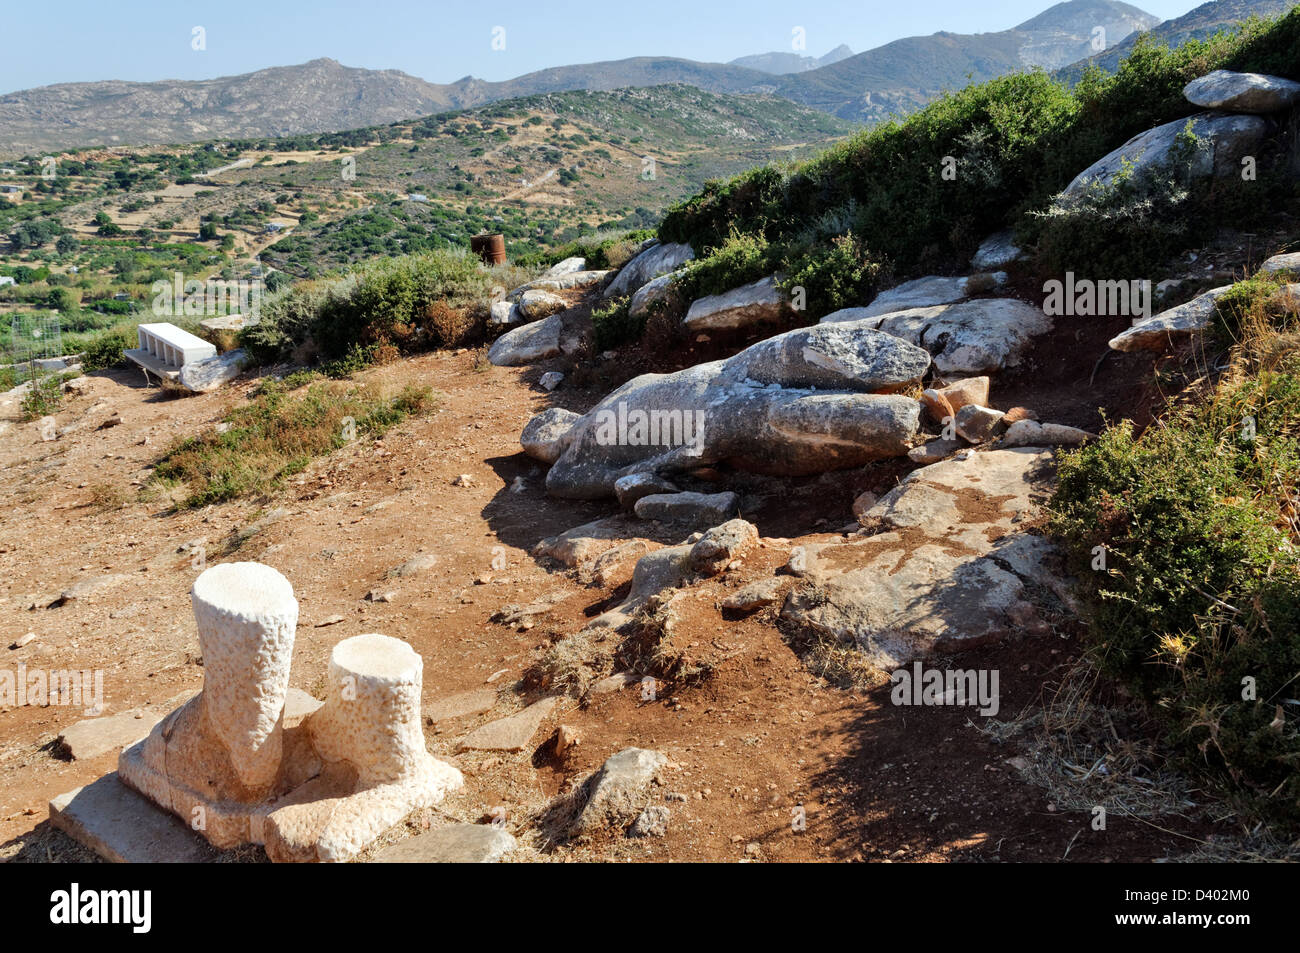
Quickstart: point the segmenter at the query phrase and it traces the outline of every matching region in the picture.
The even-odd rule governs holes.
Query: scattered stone
[[[836,320],[856,320],[884,315],[915,308],[931,307],[959,302],[974,294],[993,290],[1005,284],[1008,276],[1003,271],[990,274],[980,274],[964,277],[951,277],[929,276],[908,281],[880,293],[866,307],[846,309],[850,314],[835,312],[843,316]]]
[[[237,378],[243,370],[247,360],[247,355],[244,349],[240,348],[218,355],[184,364],[179,370],[179,382],[188,390],[198,393],[207,393]]]
[[[516,848],[516,839],[504,828],[489,824],[485,825],[462,823],[455,823],[397,842],[374,854],[373,863],[494,863]]]
[[[459,750],[519,751],[525,747],[536,733],[542,722],[550,713],[559,701],[558,696],[550,696],[534,703],[518,713],[483,725],[473,731],[459,742]]]
[[[1185,85],[1184,96],[1193,104],[1205,108],[1237,113],[1267,114],[1289,109],[1300,102],[1300,83],[1279,77],[1255,73],[1242,73],[1219,69],[1196,79]]]
[[[554,265],[545,272],[543,277],[555,277],[573,273],[586,271],[587,262],[585,258],[576,256],[567,258]]]
[[[614,491],[620,505],[625,508],[632,509],[637,501],[647,496],[659,494],[671,494],[680,492],[679,488],[671,481],[652,472],[638,472],[620,478],[614,482]]]
[[[778,286],[776,276],[770,276],[720,294],[697,299],[691,305],[682,323],[683,327],[690,331],[717,330],[734,330],[759,324],[779,321],[792,315],[788,295]]]
[[[112,574],[103,576],[90,577],[79,580],[63,590],[53,605],[60,606],[73,601],[88,599],[107,589],[127,581],[129,577],[122,574]]]
[[[492,303],[489,323],[497,325],[513,325],[523,323],[526,319],[518,304],[508,300],[503,300]]]
[[[554,291],[585,288],[599,284],[612,274],[612,270],[583,270],[541,277],[513,290],[506,295],[507,300],[516,301],[527,291],[536,289]]]
[[[701,575],[710,576],[720,573],[736,558],[758,541],[758,530],[754,525],[742,519],[733,519],[708,529],[699,540],[692,545],[688,559],[690,568]]]
[[[1281,254],[1269,258],[1262,264],[1260,271],[1271,274],[1291,272],[1300,273],[1300,252]]]
[[[394,578],[414,575],[432,569],[438,562],[438,557],[433,554],[419,554],[394,567],[388,571],[388,576]]]
[[[65,381],[62,386],[63,390],[67,393],[73,396],[84,396],[90,393],[93,386],[92,379],[87,377],[82,376]]]
[[[954,413],[970,403],[988,407],[990,392],[990,380],[986,375],[955,380],[939,389],[937,393],[943,397]]]
[[[539,380],[540,386],[547,391],[554,391],[564,379],[564,374],[557,371],[551,371],[543,374]]]
[[[425,706],[426,721],[429,725],[434,725],[490,710],[496,704],[497,692],[492,689],[476,689],[438,698]]]
[[[148,735],[155,725],[162,717],[161,713],[138,708],[112,715],[82,720],[62,730],[58,738],[58,742],[65,754],[75,760],[89,760],[110,751],[120,752],[124,748]]]
[[[557,730],[556,743],[556,754],[563,756],[571,749],[579,745],[581,740],[577,729],[566,725],[560,725]]]
[[[18,650],[29,644],[36,639],[36,632],[28,632],[15,640],[10,646],[10,650]]]
[[[50,416],[41,417],[35,426],[41,441],[50,442],[56,440],[58,435],[57,422],[55,418]]]
[[[643,812],[647,805],[649,788],[660,776],[668,763],[667,757],[659,751],[636,748],[627,748],[610,757],[588,783],[588,795],[585,806],[573,824],[573,833],[578,834],[614,827],[622,827]]]
[[[711,525],[728,519],[738,511],[739,497],[731,491],[714,494],[684,492],[673,494],[653,494],[640,498],[634,506],[634,511],[639,518],[698,525]]]
[[[327,617],[315,623],[313,627],[320,628],[335,625],[345,621],[345,616],[336,614]]]
[[[1052,423],[1042,423],[1026,419],[1014,422],[1007,429],[1002,438],[1000,446],[1078,446],[1091,439],[1096,439],[1096,435],[1078,428]]]
[[[366,595],[365,600],[376,603],[392,603],[398,594],[397,590],[388,590],[372,589]]]
[[[1162,312],[1148,319],[1136,319],[1132,326],[1109,341],[1110,349],[1126,352],[1141,350],[1163,351],[1181,339],[1206,329],[1214,318],[1218,299],[1231,290],[1231,286],[1224,286],[1207,291],[1187,302]]]
[[[971,443],[981,443],[991,439],[1001,431],[1005,414],[1001,411],[973,404],[968,404],[958,411],[954,419],[956,430],[959,435]]]
[[[617,673],[597,681],[591,686],[589,693],[593,695],[607,694],[617,692],[631,685],[637,684],[640,679],[632,673]]]
[[[877,391],[899,389],[917,380],[929,366],[929,356],[922,348],[855,323],[797,329],[760,341],[728,359],[697,365],[668,375],[646,374],[627,382],[575,422],[569,444],[546,476],[546,487],[553,496],[592,500],[613,495],[615,481],[634,472],[653,472],[665,476],[725,462],[735,468],[779,475],[802,475],[852,467],[905,453],[919,423],[920,405],[910,397]]]
[[[469,488],[475,486],[475,482],[470,474],[459,474],[452,482],[453,486]]]
[[[878,500],[877,494],[867,491],[855,498],[851,508],[854,516],[860,520],[863,515],[875,505]]]
[[[937,423],[942,423],[953,416],[954,411],[947,398],[936,389],[928,388],[921,393],[920,401],[925,408],[931,419]]]
[[[1045,631],[1044,611],[1062,611],[1071,599],[1057,550],[1044,538],[1016,532],[1016,523],[1031,515],[1050,495],[1054,475],[1052,450],[1029,447],[968,454],[913,471],[867,514],[882,532],[840,543],[804,545],[802,585],[788,595],[781,614],[790,621],[860,648],[874,665],[889,670],[935,652],[958,651],[1009,635]]]
[[[656,307],[669,301],[674,293],[674,282],[684,274],[683,269],[671,273],[662,275],[646,283],[632,295],[628,308],[629,316],[639,319],[648,316]]]
[[[660,805],[652,805],[647,807],[637,818],[630,829],[629,834],[634,837],[662,837],[666,835],[671,812],[667,807]]]
[[[723,609],[745,612],[752,611],[775,603],[780,596],[781,580],[772,577],[752,582],[723,599],[721,605]]]

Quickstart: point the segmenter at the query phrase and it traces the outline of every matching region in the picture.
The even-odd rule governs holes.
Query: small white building
[[[0,276],[0,286],[11,285],[16,284],[16,279],[11,276]]]

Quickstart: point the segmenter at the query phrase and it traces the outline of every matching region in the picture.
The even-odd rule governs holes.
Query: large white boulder
[[[1192,81],[1184,89],[1184,95],[1191,103],[1206,108],[1241,113],[1271,113],[1288,109],[1300,102],[1300,83],[1279,77],[1255,73],[1242,73],[1219,69]]]
[[[605,299],[631,295],[652,279],[676,270],[696,256],[690,246],[682,243],[664,243],[651,246],[634,257],[623,266],[604,292]]]
[[[1208,140],[1209,147],[1195,154],[1190,172],[1197,177],[1233,175],[1239,171],[1239,161],[1261,143],[1268,131],[1268,122],[1258,116],[1200,113],[1190,118],[1193,133],[1199,138]],[[1110,185],[1124,168],[1130,168],[1136,174],[1168,162],[1179,136],[1188,124],[1188,118],[1182,118],[1156,127],[1138,135],[1080,172],[1066,187],[1059,198],[1067,201],[1081,197],[1092,185]]]

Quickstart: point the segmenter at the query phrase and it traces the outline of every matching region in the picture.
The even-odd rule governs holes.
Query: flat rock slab
[[[474,714],[478,714],[489,710],[497,703],[497,693],[493,689],[477,689],[446,696],[423,706],[428,724],[435,724]]]
[[[720,294],[697,299],[691,305],[681,325],[689,331],[715,331],[740,329],[761,323],[777,321],[792,314],[788,296],[778,285],[776,276],[770,276]]]
[[[990,291],[1005,284],[1008,276],[1002,272],[992,274],[983,274],[961,277],[929,276],[908,281],[880,293],[866,307],[850,309],[860,318],[872,317],[918,307],[931,307],[960,301],[982,291]]]
[[[503,829],[487,825],[457,823],[418,835],[385,848],[374,856],[373,863],[494,863],[516,847],[515,837]]]
[[[1057,552],[1048,540],[1021,532],[1016,525],[1032,515],[1040,501],[1047,497],[1054,478],[1052,451],[1036,447],[968,454],[917,470],[863,515],[862,522],[882,531],[846,542],[806,546],[800,574],[808,585],[793,589],[782,609],[783,616],[824,635],[857,646],[875,666],[888,670],[937,652],[955,651],[1018,633],[1045,631],[1043,612],[1069,607],[1070,597]]]
[[[1162,351],[1174,345],[1178,341],[1208,328],[1214,317],[1218,299],[1231,290],[1231,286],[1223,286],[1205,292],[1185,303],[1166,310],[1147,319],[1138,319],[1127,329],[1108,342],[1111,349],[1124,352],[1143,350]]]
[[[116,863],[211,863],[219,853],[171,813],[165,811],[121,783],[114,771],[87,785],[56,797],[49,802],[50,823],[109,861]]]
[[[552,696],[534,703],[518,713],[480,726],[459,742],[459,750],[471,750],[519,751],[526,747],[538,730],[542,722],[558,703],[560,698]]]
[[[160,712],[143,709],[134,709],[112,715],[82,720],[64,729],[59,736],[59,743],[73,760],[88,760],[110,751],[119,752],[125,747],[146,736],[163,716]]]

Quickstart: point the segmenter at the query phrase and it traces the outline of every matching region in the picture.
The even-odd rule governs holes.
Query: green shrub
[[[597,350],[602,351],[639,339],[644,329],[645,323],[644,317],[635,320],[629,313],[629,298],[620,298],[601,307],[594,308],[591,314],[594,342]]]
[[[83,371],[88,372],[116,366],[122,363],[124,359],[123,351],[139,344],[132,329],[126,328],[114,328],[91,339],[83,349],[81,361]]]
[[[252,401],[227,413],[223,421],[230,426],[222,433],[213,428],[198,436],[183,439],[168,450],[155,469],[153,479],[165,485],[179,485],[185,488],[184,507],[198,507],[268,490],[287,477],[302,471],[312,459],[343,447],[352,436],[378,436],[404,418],[426,409],[434,399],[430,389],[407,387],[391,397],[381,396],[371,389],[351,387],[337,382],[312,383],[302,394],[291,395],[285,382],[265,381]]]
[[[1175,409],[1139,437],[1128,422],[1107,430],[1095,444],[1062,457],[1058,492],[1052,504],[1052,528],[1066,543],[1086,595],[1090,637],[1104,668],[1136,684],[1168,724],[1170,741],[1186,753],[1192,766],[1204,771],[1260,813],[1300,824],[1300,712],[1288,707],[1300,665],[1300,452],[1300,340],[1267,335],[1234,368],[1209,399]],[[1097,555],[1104,554],[1104,569],[1096,568]]]
[[[62,384],[62,377],[56,374],[33,377],[29,388],[22,398],[20,406],[21,416],[24,421],[33,420],[56,413],[61,405],[63,397]]]
[[[1021,225],[1035,237],[1044,230],[1045,253],[1053,264],[1083,273],[1113,270],[1116,259],[1124,262],[1123,274],[1135,270],[1128,251],[1152,259],[1236,215],[1239,224],[1267,210],[1280,189],[1294,199],[1294,182],[1279,178],[1249,184],[1224,182],[1190,202],[1177,190],[1141,198],[1122,188],[1066,215],[1048,215],[1052,200],[1078,172],[1140,132],[1197,111],[1181,94],[1186,82],[1218,67],[1268,72],[1300,79],[1300,9],[1272,22],[1250,20],[1237,31],[1167,49],[1141,36],[1114,76],[1088,69],[1073,89],[1039,71],[1009,75],[950,93],[902,121],[886,122],[798,166],[757,168],[729,180],[708,182],[700,193],[669,208],[658,230],[662,240],[689,242],[704,259],[739,233],[767,243],[770,261],[808,261],[810,244],[829,244],[826,221],[841,235],[853,234],[872,251],[868,260],[895,263],[901,277],[964,266],[980,239],[1001,228]],[[1153,246],[1144,249],[1139,238],[1150,225],[1156,230]],[[1081,246],[1071,254],[1067,239],[1076,230]],[[809,312],[829,306],[829,296]]]
[[[708,253],[689,262],[683,275],[676,281],[683,296],[688,300],[721,293],[771,274],[775,267],[772,251],[765,240],[759,235],[732,231],[718,248],[707,249]]]
[[[262,322],[241,331],[240,342],[260,364],[287,359],[296,346],[311,340],[326,359],[345,359],[356,348],[374,347],[406,352],[425,348],[462,343],[485,318],[492,289],[501,279],[517,277],[513,272],[504,275],[483,266],[477,259],[459,250],[440,250],[411,255],[378,259],[361,266],[343,278],[305,282],[274,295],[262,304]]]

